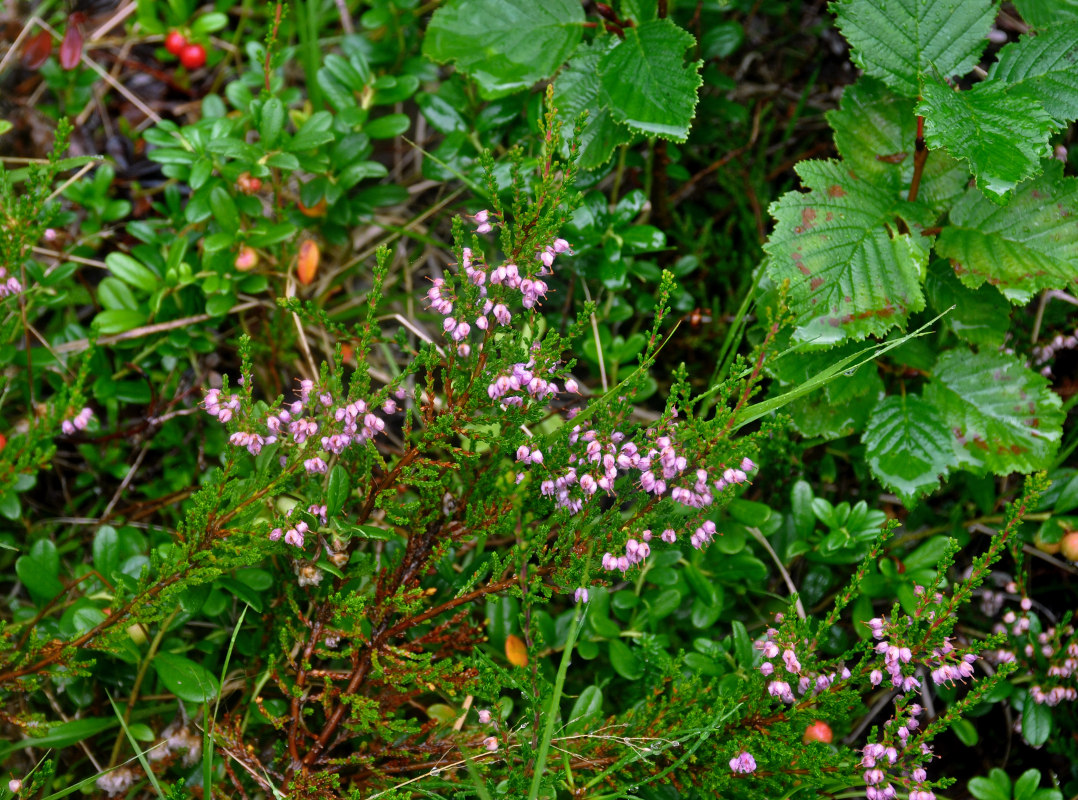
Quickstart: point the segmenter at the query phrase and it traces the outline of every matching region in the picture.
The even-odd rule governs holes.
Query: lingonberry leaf
[[[685,63],[684,53],[696,43],[694,37],[668,19],[658,19],[624,29],[624,38],[601,57],[598,67],[602,101],[610,106],[615,119],[640,133],[681,141],[686,139],[693,118],[702,79],[699,73],[700,62]]]
[[[584,20],[583,8],[578,0],[545,0],[541,4],[530,0],[451,0],[433,13],[423,44],[423,54],[439,63],[454,62],[459,69],[476,81],[483,96],[491,99],[530,87],[538,81],[551,76],[566,60],[580,41]]]
[[[838,26],[852,47],[851,58],[868,74],[882,80],[900,94],[913,98],[920,94],[920,76],[937,73],[945,76],[966,75],[977,62],[987,42],[986,37],[995,17],[995,4],[990,0],[894,0],[884,3],[877,0],[838,0],[830,5]]]
[[[554,83],[554,104],[566,120],[575,121],[583,110],[589,113],[580,139],[579,162],[580,167],[588,170],[598,168],[608,161],[617,147],[632,140],[632,134],[627,127],[615,121],[611,106],[602,98],[598,68],[602,57],[615,43],[613,37],[598,39],[591,44],[581,46]],[[564,141],[563,146],[567,156],[569,143]]]
[[[1078,21],[1052,27],[1037,36],[1027,35],[1003,48],[989,73],[989,79],[998,79],[1008,83],[1010,96],[1024,98],[1043,107],[1060,128],[1078,117]]]
[[[795,168],[810,192],[788,192],[769,208],[777,224],[764,248],[770,256],[767,272],[776,283],[790,280],[789,304],[799,326],[796,339],[831,343],[885,333],[925,306],[919,278],[927,262],[929,239],[913,228],[930,224],[934,216],[926,207],[905,202],[889,188],[860,178],[841,161],[804,161]]]
[[[904,196],[908,195],[913,176],[917,126],[914,100],[894,95],[881,81],[864,77],[845,89],[838,109],[827,113],[827,119],[834,132],[835,144],[844,161],[859,177],[890,188]],[[925,161],[917,199],[937,211],[947,208],[965,189],[969,179],[968,171],[944,151],[936,151]]]
[[[916,111],[925,118],[924,128],[925,140],[931,148],[945,148],[953,156],[967,161],[980,189],[999,202],[1021,182],[1038,174],[1042,159],[1049,154],[1048,138],[1055,126],[1052,117],[1039,105],[1028,98],[1011,94],[1009,85],[997,80],[986,80],[965,91],[957,91],[937,79],[927,79],[922,86],[922,100]]]
[[[991,283],[1013,302],[1026,302],[1031,294],[1043,289],[1062,289],[1078,280],[1078,178],[1064,177],[1062,164],[1052,159],[1046,163],[1044,174],[1020,187],[1005,207],[990,202],[977,190],[969,190],[950,211],[950,223],[941,231],[936,246],[937,253],[950,259],[958,276],[965,285],[974,289],[985,282]]]
[[[944,477],[958,464],[947,425],[931,404],[918,394],[891,395],[877,404],[867,423],[862,439],[865,446],[869,465],[874,475],[901,498],[904,504],[909,505],[918,497],[938,488],[940,477]]]
[[[159,652],[154,655],[152,664],[163,684],[179,698],[188,702],[198,703],[210,701],[217,697],[220,687],[216,678],[201,665],[183,656],[165,652]]]
[[[1015,471],[1028,472],[1048,467],[1058,446],[1064,417],[1059,396],[1050,389],[1046,378],[1028,369],[1015,357],[995,352],[975,353],[956,348],[942,354],[933,373],[933,379],[925,388],[925,398],[940,412],[950,431],[956,454],[962,465],[973,470],[1005,475]]]

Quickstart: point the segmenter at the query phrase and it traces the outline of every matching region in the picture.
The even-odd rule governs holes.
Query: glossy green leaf
[[[1060,441],[1063,417],[1060,398],[1049,387],[1047,379],[1028,369],[1015,357],[999,353],[972,353],[958,347],[941,355],[933,374],[933,379],[924,390],[926,400],[935,407],[950,431],[958,457],[963,466],[1004,475],[1014,471],[1028,472],[1049,466]]]
[[[570,712],[565,728],[565,734],[571,734],[578,733],[586,729],[591,721],[602,713],[603,695],[599,687],[593,685],[585,688],[577,698]]]
[[[776,283],[790,280],[789,306],[800,324],[795,339],[830,343],[882,334],[905,321],[911,313],[924,308],[920,277],[928,259],[927,241],[914,226],[913,233],[901,232],[894,223],[897,215],[926,226],[931,220],[922,207],[907,203],[887,188],[857,177],[839,161],[802,161],[796,168],[809,192],[787,192],[768,209],[776,219],[776,227],[764,248],[769,253],[768,273]]]
[[[261,146],[267,150],[274,149],[281,137],[286,117],[284,105],[279,97],[270,97],[261,106],[259,132]]]
[[[161,280],[158,275],[149,268],[131,256],[121,252],[114,252],[105,257],[105,261],[112,274],[129,285],[149,293],[153,292],[161,286]]]
[[[892,489],[908,507],[918,497],[938,488],[940,477],[944,477],[958,464],[948,427],[933,407],[919,395],[908,393],[902,396],[894,395],[887,397],[878,404],[868,420],[862,440],[866,448],[867,460],[874,475],[887,487]]]
[[[687,138],[697,101],[697,92],[702,82],[699,72],[700,62],[684,62],[685,52],[695,44],[694,36],[667,19],[658,19],[625,29],[625,37],[601,57],[598,65],[601,100],[610,107],[614,119],[641,133],[681,141]]]
[[[94,537],[92,548],[93,562],[96,569],[106,580],[110,579],[112,572],[119,567],[122,552],[118,533],[112,526],[104,525],[99,528]]]
[[[987,35],[996,16],[995,3],[990,0],[891,0],[885,3],[878,0],[837,0],[831,4],[838,27],[852,47],[851,57],[867,74],[882,80],[900,94],[913,98],[919,95],[921,75],[937,73],[944,77],[963,76],[975,66],[987,43]]]
[[[1054,26],[1034,36],[1028,34],[1004,47],[1000,52],[988,75],[989,79],[997,79],[1008,83],[1010,96],[1028,99],[1030,105],[1043,107],[1060,128],[1078,117],[1078,20],[1072,22]]]
[[[994,767],[987,778],[978,776],[970,780],[968,786],[971,795],[978,800],[1011,800],[1011,781],[1004,771]]]
[[[1045,28],[1057,22],[1072,21],[1078,20],[1078,0],[1014,0],[1014,4],[1024,20],[1030,25],[1039,28]]]
[[[217,680],[208,670],[186,657],[164,652],[157,652],[154,657],[152,664],[162,682],[171,692],[184,701],[197,703],[210,701],[216,699],[220,688]]]
[[[1035,702],[1031,694],[1027,694],[1023,704],[1021,728],[1023,738],[1030,746],[1039,747],[1048,741],[1053,729],[1052,710],[1045,704]]]
[[[1021,186],[1005,207],[987,201],[977,190],[968,190],[950,212],[950,222],[940,234],[936,248],[939,254],[950,259],[959,278],[967,287],[975,288],[988,281],[1014,302],[1025,303],[1032,293],[1049,288],[1064,289],[1078,280],[1078,178],[1064,177],[1062,164],[1054,160],[1048,162],[1042,176]]]
[[[962,285],[949,263],[938,259],[930,265],[925,287],[929,303],[938,313],[948,312],[945,321],[959,338],[974,344],[1000,347],[1007,338],[1010,325],[1010,307],[1006,299],[996,290],[987,286],[971,289]],[[950,228],[945,228],[942,240]]]
[[[1000,201],[1021,182],[1039,173],[1042,159],[1049,155],[1048,138],[1055,126],[1051,116],[1041,107],[1027,98],[1012,94],[1006,84],[997,80],[986,80],[965,91],[957,91],[934,78],[924,81],[921,101],[916,112],[925,118],[924,137],[930,148],[946,148],[950,156],[967,161],[979,188],[992,198]]]
[[[59,579],[59,557],[55,544],[49,539],[40,539],[31,546],[27,554],[19,557],[15,563],[15,573],[34,599],[39,604],[50,601],[64,591],[64,585]]]
[[[637,680],[643,676],[643,664],[640,659],[629,646],[624,643],[619,639],[612,639],[609,643],[609,655],[613,668],[619,675],[628,680]]]
[[[483,96],[489,99],[530,87],[538,81],[551,76],[566,60],[581,38],[584,20],[583,6],[576,0],[545,0],[541,4],[530,0],[450,0],[435,11],[427,28],[423,44],[423,54],[439,63],[454,62],[459,70],[476,81]]]
[[[346,468],[338,463],[330,473],[326,495],[327,517],[335,517],[340,513],[351,490],[350,476]]]

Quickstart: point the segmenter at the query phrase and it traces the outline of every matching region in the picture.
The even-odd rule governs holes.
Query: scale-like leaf
[[[918,97],[920,76],[937,72],[946,77],[967,74],[977,62],[987,42],[986,37],[995,17],[995,4],[990,0],[838,0],[830,5],[836,15],[837,24],[852,48],[851,58],[868,74],[881,79],[899,93],[912,98]]]
[[[1062,164],[1052,159],[1046,165],[1042,176],[1023,185],[1004,208],[991,203],[979,192],[971,190],[955,205],[950,214],[950,224],[942,230],[935,247],[939,254],[950,259],[958,276],[965,285],[975,289],[987,280],[1014,302],[1026,302],[1031,293],[1048,288],[1062,289],[1078,281],[1078,179],[1063,176]]]
[[[1036,36],[1027,35],[1003,48],[989,73],[989,78],[1004,81],[1009,85],[1009,94],[1041,106],[1052,116],[1058,126],[1062,127],[1078,117],[1078,21],[1053,27]]]
[[[615,121],[610,105],[602,98],[598,69],[601,58],[614,44],[612,38],[604,40],[598,39],[590,45],[581,46],[554,83],[554,105],[567,121],[574,122],[582,111],[588,111],[588,116],[580,139],[579,166],[584,169],[594,169],[606,163],[617,147],[632,140],[632,134],[627,127]],[[567,151],[570,142],[563,142]]]
[[[979,187],[990,196],[1000,200],[1020,182],[1037,174],[1043,158],[1049,154],[1048,138],[1055,126],[1051,116],[1041,107],[1027,98],[1011,95],[1008,86],[1000,81],[985,80],[967,91],[956,91],[940,81],[928,79],[922,87],[922,100],[916,112],[925,118],[924,128],[925,140],[931,148],[946,148],[951,155],[967,161]]]
[[[912,234],[897,230],[896,216],[904,216],[907,227],[930,224],[933,215],[922,206],[905,203],[888,188],[857,177],[841,161],[804,161],[795,168],[810,192],[788,192],[768,209],[776,219],[776,227],[764,248],[770,254],[768,273],[777,284],[787,279],[791,282],[790,304],[800,327],[796,339],[835,343],[847,337],[856,339],[882,334],[905,321],[909,314],[925,307],[919,279],[927,261],[928,239],[917,230]]]
[[[530,87],[539,80],[549,77],[561,66],[580,41],[584,20],[583,8],[578,0],[545,0],[540,3],[533,0],[451,0],[433,13],[423,43],[423,54],[439,63],[455,62],[458,68],[476,81],[484,98],[494,98]]]
[[[1061,428],[1064,417],[1059,396],[1052,391],[1044,377],[1025,368],[1016,358],[1000,353],[974,353],[955,348],[944,353],[937,363],[932,380],[925,389],[925,398],[934,405],[949,427],[959,460],[973,470],[988,470],[1004,476],[1014,471],[1027,472],[1048,467],[1061,438]]]
[[[658,19],[624,29],[625,38],[602,56],[598,66],[602,101],[611,108],[614,118],[640,133],[681,141],[687,138],[697,100],[697,92],[702,82],[699,72],[700,62],[685,63],[684,53],[696,43],[694,37],[668,19]]]
[[[862,440],[865,446],[869,465],[874,475],[887,487],[891,489],[909,506],[917,497],[938,488],[940,477],[945,477],[951,469],[958,465],[951,437],[946,424],[930,403],[919,395],[889,396],[878,404],[869,418]]]
[[[913,175],[916,137],[915,100],[897,96],[878,80],[864,77],[844,90],[839,109],[827,112],[827,119],[834,132],[836,146],[843,159],[859,177],[890,188],[901,196],[907,196]],[[944,151],[935,151],[925,162],[917,199],[937,211],[944,209],[964,191],[969,179],[968,171]]]

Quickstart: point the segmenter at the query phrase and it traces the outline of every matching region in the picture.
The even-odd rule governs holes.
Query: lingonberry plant
[[[323,3],[175,3],[127,5],[101,18],[44,7],[0,58],[0,76],[44,116],[70,113],[37,156],[0,164],[0,566],[7,599],[0,617],[0,795],[199,798],[579,798],[831,797],[1059,800],[1078,791],[1074,712],[1078,650],[1072,607],[1078,492],[1069,372],[1078,245],[1073,228],[1074,13],[1065,3],[833,2],[837,32],[815,4],[446,0]],[[0,125],[17,154],[30,133]],[[865,75],[854,78],[840,37]]]

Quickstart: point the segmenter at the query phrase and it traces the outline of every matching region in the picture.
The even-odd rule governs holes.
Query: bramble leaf
[[[924,74],[938,73],[945,77],[965,75],[975,66],[987,42],[987,35],[995,17],[995,4],[990,0],[892,0],[886,4],[875,0],[838,0],[829,6],[836,15],[837,24],[852,48],[851,57],[867,74],[881,79],[900,94],[916,99],[920,92],[919,80]]]
[[[1042,176],[1023,185],[1003,208],[986,200],[980,192],[971,189],[956,204],[950,213],[950,224],[943,229],[937,241],[936,252],[950,259],[960,280],[968,287],[975,288],[986,282],[991,283],[1013,302],[1024,304],[1032,293],[1049,288],[1062,289],[1078,280],[1078,179],[1063,176],[1061,163],[1051,159]]]
[[[1059,396],[1049,388],[1047,379],[1025,368],[1016,358],[1000,353],[974,353],[955,348],[944,353],[936,365],[932,380],[925,389],[925,398],[934,405],[950,429],[957,456],[964,466],[973,470],[986,470],[1002,476],[1014,471],[1029,472],[1047,467],[1058,446],[1064,417]]]
[[[878,404],[869,418],[862,440],[866,447],[868,462],[873,474],[886,486],[894,491],[907,506],[920,496],[938,488],[940,476],[945,477],[958,463],[947,426],[931,404],[919,395],[908,394],[903,396],[889,396]]]
[[[927,262],[929,239],[918,230],[900,233],[896,217],[903,217],[906,229],[929,225],[935,216],[923,206],[907,203],[888,188],[859,178],[838,161],[805,161],[795,168],[810,192],[788,192],[768,209],[776,219],[776,227],[764,248],[770,254],[768,273],[777,284],[787,279],[791,282],[790,305],[800,327],[794,338],[829,343],[885,333],[925,306],[919,278]]]
[[[1036,28],[1044,28],[1057,22],[1065,20],[1078,20],[1078,0],[1014,0],[1014,4],[1024,21]]]
[[[1065,127],[1068,122],[1078,118],[1078,21],[1052,27],[1037,36],[1027,35],[1003,48],[987,77],[1006,82],[1009,86],[1008,92],[1012,97],[1027,98],[1029,102],[1040,105],[1051,115],[1058,127]]]
[[[890,188],[905,197],[908,193],[914,170],[914,155],[916,143],[916,116],[914,100],[897,96],[878,80],[864,77],[844,90],[839,109],[828,112],[826,116],[834,132],[835,144],[844,162],[861,178]],[[968,170],[943,151],[938,151],[931,154],[925,162],[917,199],[937,211],[947,208],[964,190],[969,180]]]
[[[625,38],[603,55],[598,66],[602,101],[609,106],[615,119],[640,133],[681,141],[687,138],[697,101],[697,93],[702,81],[699,62],[685,63],[683,54],[696,43],[694,37],[668,19],[658,19],[625,29]]]
[[[491,99],[530,87],[538,81],[551,76],[564,62],[580,41],[584,20],[583,8],[577,0],[545,0],[541,4],[529,0],[451,0],[433,13],[423,43],[423,54],[439,63],[455,62],[458,68],[477,82],[482,96]]]
[[[951,155],[967,161],[980,189],[999,201],[1020,182],[1039,173],[1042,158],[1049,154],[1048,138],[1055,126],[1053,120],[1044,109],[1027,98],[1010,94],[1008,85],[998,81],[983,81],[967,91],[956,91],[940,81],[929,79],[922,86],[922,100],[916,112],[925,118],[924,135],[930,148],[946,148]]]
[[[588,170],[597,168],[608,162],[616,147],[632,141],[632,134],[629,129],[615,120],[609,102],[602,98],[598,69],[601,58],[614,42],[597,39],[594,43],[580,47],[554,83],[554,105],[568,122],[574,122],[582,111],[588,110],[588,116],[580,139],[579,166]],[[567,156],[569,143],[565,141],[563,147]]]
[[[947,323],[958,337],[973,344],[984,346],[999,347],[1005,342],[1010,324],[1010,306],[1000,293],[987,286],[971,289],[961,284],[948,263],[942,260],[935,260],[929,267],[925,288],[930,305],[938,312],[943,313],[951,309],[945,318]]]

